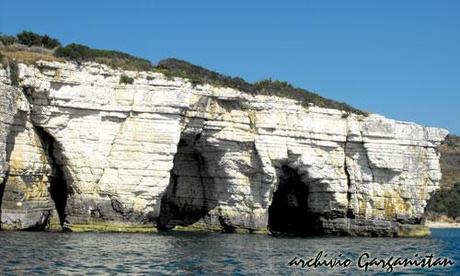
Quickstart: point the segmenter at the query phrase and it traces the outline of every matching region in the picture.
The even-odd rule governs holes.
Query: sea
[[[374,238],[352,237],[311,237],[307,238],[277,237],[262,235],[185,232],[174,231],[144,234],[122,233],[63,233],[41,232],[0,232],[0,275],[112,275],[123,274],[146,275],[318,275],[356,275],[363,274],[382,275],[397,274],[460,275],[460,229],[432,229],[432,236],[425,238]],[[391,265],[397,258],[415,260],[419,265]],[[432,265],[437,260],[450,260],[449,265]],[[430,266],[427,259],[431,260]]]

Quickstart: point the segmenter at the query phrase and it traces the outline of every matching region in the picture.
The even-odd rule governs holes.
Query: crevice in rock
[[[107,195],[110,200],[111,205],[111,209],[116,213],[120,215],[123,219],[124,220],[128,221],[137,219],[136,215],[132,207],[127,206],[122,203],[116,195],[108,194]],[[99,211],[99,212],[103,217],[105,216],[103,212]]]
[[[112,117],[106,116],[101,118],[103,121],[106,120],[115,122],[119,124],[118,129],[110,145],[107,155],[108,161],[112,157],[112,153],[116,144],[120,138],[118,137],[120,137],[125,126],[127,122],[131,116],[124,118]],[[99,178],[97,180],[95,184],[97,186],[99,186],[100,181],[101,181],[105,174],[107,167],[107,166],[103,167],[103,168]]]
[[[320,235],[324,233],[319,216],[311,212],[308,205],[309,189],[308,184],[303,182],[297,171],[287,166],[282,166],[279,172],[279,182],[278,187],[273,196],[272,202],[268,210],[269,215],[268,222],[268,228],[271,234],[276,236],[281,235],[308,236],[315,235]]]
[[[227,222],[223,216],[218,216],[218,219],[222,229],[223,234],[224,233],[234,233],[236,229],[236,227],[228,223]]]
[[[347,182],[347,204],[346,217],[351,219],[355,217],[355,213],[354,215],[353,210],[351,207],[352,186],[351,177],[348,169],[347,158],[347,149],[348,141],[348,137],[347,135],[346,140],[346,141],[344,145],[344,172],[346,176]]]
[[[50,188],[49,190],[51,198],[54,202],[61,226],[64,231],[67,230],[65,226],[66,218],[66,209],[68,197],[70,194],[70,190],[63,169],[60,164],[58,154],[57,154],[60,148],[59,145],[55,139],[41,127],[37,126],[34,126],[37,134],[40,138],[44,150],[45,150],[49,163],[52,168],[53,173],[50,179]]]
[[[262,158],[263,158],[258,149],[256,142],[251,142],[251,164],[252,168],[258,168],[249,174],[250,180],[250,188],[251,194],[255,200],[254,199],[254,203],[259,203],[262,208],[268,208],[268,202],[263,199],[264,195],[269,193],[272,181],[273,180],[271,172],[267,170],[266,166],[267,167]],[[249,200],[248,202],[250,203],[253,201]],[[271,166],[271,160],[269,160]]]
[[[369,155],[369,154],[365,146],[365,142],[363,141],[359,144],[361,144],[363,152],[364,152],[366,159],[366,163],[370,171],[372,178],[372,182],[375,182],[375,177],[373,169],[371,166]],[[364,137],[364,134],[361,129],[360,134],[361,132],[361,137]]]
[[[201,189],[202,199],[203,197],[202,212],[205,213],[206,211],[207,201],[206,182],[205,184],[204,171],[203,173],[204,167],[204,159],[200,152],[194,152],[193,157],[196,162],[198,166],[199,181]],[[177,185],[176,188],[177,190]]]
[[[24,231],[28,231],[32,232],[39,231],[44,231],[49,223],[51,216],[51,211],[49,210],[42,212],[42,219],[35,224],[24,229],[21,230]]]
[[[8,178],[9,172],[7,171],[6,170],[4,178],[2,182],[1,184],[0,182],[0,231],[2,228],[2,223],[1,219],[2,213],[2,201],[6,184],[8,180]]]

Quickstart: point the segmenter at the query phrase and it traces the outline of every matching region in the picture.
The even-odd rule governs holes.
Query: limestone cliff
[[[79,64],[40,61],[33,65],[19,64],[19,86],[12,86],[8,68],[0,68],[0,88],[2,95],[0,102],[0,140],[1,220],[3,229],[44,229],[55,226],[58,219],[65,230],[127,230],[169,229],[183,226],[229,232],[237,231],[258,232],[286,232],[298,234],[340,234],[386,236],[418,235],[426,233],[422,220],[427,199],[438,186],[441,177],[437,147],[448,133],[444,130],[391,120],[375,114],[366,116],[345,113],[338,110],[307,106],[294,99],[265,95],[253,95],[229,88],[193,84],[181,78],[170,79],[156,72],[124,72],[96,63]],[[120,77],[124,74],[133,78],[133,84],[121,84]]]

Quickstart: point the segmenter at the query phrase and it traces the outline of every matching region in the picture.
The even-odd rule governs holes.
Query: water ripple
[[[451,258],[457,263],[453,268],[440,268],[436,270],[416,269],[411,270],[396,268],[395,273],[404,273],[459,274],[460,229],[435,229],[431,238],[412,239],[333,237],[321,238],[277,238],[260,235],[252,235],[200,233],[185,233],[177,232],[154,234],[73,233],[0,232],[0,274],[59,274],[63,275],[76,274],[156,274],[176,275],[227,274],[237,275],[272,274],[311,274],[316,275],[322,273],[352,275],[365,272],[355,266],[347,268],[329,268],[303,269],[286,266],[293,257],[306,258],[315,257],[320,250],[330,257],[337,257],[341,254],[341,259],[349,258],[354,261],[364,252],[368,252],[371,256],[386,258],[391,256],[412,257],[416,254],[422,256],[429,254]],[[375,268],[374,273],[385,274],[384,270]]]

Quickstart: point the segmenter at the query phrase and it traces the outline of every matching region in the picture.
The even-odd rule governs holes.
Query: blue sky
[[[149,59],[154,62],[169,57],[176,57],[228,75],[241,76],[250,82],[269,77],[288,81],[296,86],[308,89],[330,98],[346,102],[356,107],[400,120],[413,121],[424,125],[443,127],[460,135],[460,1],[453,0],[435,1],[414,0],[396,1],[391,0],[379,1],[251,1],[245,0],[215,1],[42,1],[0,0],[0,32],[11,34],[24,30],[46,33],[59,39],[65,44],[75,42],[97,48],[116,49]]]

